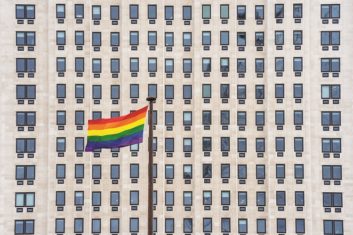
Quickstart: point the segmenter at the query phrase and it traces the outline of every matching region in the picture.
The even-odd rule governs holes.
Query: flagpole
[[[153,115],[153,102],[157,99],[154,97],[147,97],[146,101],[149,101],[149,115],[148,119],[149,125],[148,149],[149,154],[148,163],[148,235],[152,235],[153,233],[153,145],[153,121],[152,123]]]

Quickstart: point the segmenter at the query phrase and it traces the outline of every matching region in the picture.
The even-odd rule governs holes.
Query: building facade
[[[177,1],[55,0],[47,1],[25,0],[2,0],[1,5],[2,52],[1,61],[2,84],[6,86],[1,93],[1,213],[0,231],[5,234],[147,234],[147,142],[129,147],[85,153],[84,148],[88,120],[122,115],[147,105],[146,96],[157,96],[154,115],[154,231],[158,234],[287,234],[335,235],[353,234],[353,195],[352,146],[353,80],[351,38],[353,34],[353,0],[297,0]]]

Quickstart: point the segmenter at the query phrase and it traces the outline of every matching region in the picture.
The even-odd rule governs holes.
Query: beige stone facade
[[[118,111],[122,115],[146,105],[149,84],[157,84],[157,98],[155,107],[158,111],[154,134],[158,142],[154,162],[157,166],[157,176],[154,187],[158,194],[154,215],[157,219],[156,234],[302,234],[296,230],[296,219],[305,219],[305,234],[316,235],[324,234],[324,220],[337,226],[337,233],[326,233],[340,235],[339,222],[343,221],[344,235],[353,234],[353,197],[352,144],[353,83],[351,77],[353,73],[351,39],[353,35],[353,1],[296,0],[290,1],[261,0],[213,1],[172,1],[54,0],[46,1],[24,0],[4,0],[0,2],[1,14],[1,77],[3,88],[1,93],[1,187],[0,234],[33,234],[14,231],[23,229],[19,224],[26,220],[34,220],[34,234],[147,234],[147,141],[140,145],[138,151],[132,151],[127,147],[116,153],[107,150],[94,154],[75,151],[75,137],[86,137],[87,120],[92,118],[93,112],[101,111],[101,117],[110,117],[112,111]],[[16,125],[16,112],[35,112],[36,120],[33,132]],[[32,52],[29,46],[16,45],[16,31],[35,31],[35,44]],[[17,85],[36,85],[36,96],[32,104],[26,99],[16,98]],[[16,142],[21,138],[36,138],[35,153],[16,153]],[[31,78],[30,72],[15,71],[18,58],[36,58],[36,70]],[[16,4],[35,5],[35,19],[16,19]],[[321,19],[322,4],[340,4],[340,18]],[[340,31],[340,45],[321,45],[321,31]],[[35,180],[16,179],[16,166],[35,165]],[[16,193],[35,192],[35,206],[16,206]],[[321,58],[340,58],[340,71],[322,72]],[[323,179],[323,165],[342,166],[342,178]],[[323,206],[323,195],[330,192],[342,194],[342,206]],[[323,126],[321,114],[326,111],[340,112],[340,124]],[[340,98],[323,99],[322,85],[340,85]],[[340,141],[342,151],[323,153],[322,142],[326,139]],[[139,5],[139,16],[136,24],[132,24],[129,12],[130,3]],[[157,17],[154,24],[148,20],[148,4],[157,4]],[[118,51],[112,51],[110,32],[120,32]],[[75,18],[75,4],[84,4],[84,16],[80,24]],[[183,21],[183,6],[192,6],[192,18],[189,25]],[[75,31],[84,31],[84,44],[81,51],[75,44]],[[139,43],[135,51],[130,44],[130,31],[139,31]],[[93,100],[92,85],[101,85],[102,92],[99,104]],[[101,45],[97,51],[92,45],[92,32],[101,32]],[[183,177],[183,166],[187,164],[192,165],[192,178],[188,184]],[[84,124],[79,131],[75,122],[76,110],[84,111]],[[183,32],[192,32],[192,46],[184,51]],[[130,71],[130,58],[139,58],[139,70],[134,77]],[[57,97],[57,84],[66,84],[66,96],[61,103]],[[148,31],[157,31],[157,45],[151,50],[148,40]],[[76,84],[84,84],[84,97],[79,104],[75,96]],[[120,94],[116,105],[111,98],[111,85],[120,85]],[[153,77],[148,70],[148,58],[157,58],[157,70]],[[192,97],[189,104],[183,97],[183,85],[192,85]],[[119,6],[119,18],[116,25],[110,18],[111,5]],[[92,71],[93,59],[101,59],[101,71],[98,79]],[[75,58],[84,58],[84,70],[79,77],[75,69]],[[192,70],[189,77],[183,72],[183,59],[192,59]],[[120,174],[117,183],[111,179],[111,165],[120,165]],[[139,202],[135,209],[130,204],[130,191],[139,191]],[[170,79],[166,72],[165,59],[174,59],[174,70]],[[246,44],[243,51],[237,44],[238,32],[246,32]],[[57,58],[66,58],[66,69],[61,76],[57,70]],[[192,124],[188,130],[183,123],[184,111],[192,112]],[[202,16],[203,5],[211,5],[211,17],[208,24]],[[111,59],[119,59],[120,67],[117,77],[111,73]],[[293,4],[302,4],[302,18],[293,19]],[[130,84],[139,84],[139,97],[134,100],[130,97]],[[174,125],[165,126],[165,111],[174,111]],[[229,124],[222,127],[220,113],[223,109],[230,112]],[[192,150],[189,154],[183,151],[183,138],[192,138]],[[165,34],[169,32],[174,32],[174,46],[165,47]],[[275,4],[284,4],[284,18],[275,18]],[[284,31],[284,45],[275,45],[275,31]],[[212,151],[203,151],[203,137],[212,137]],[[130,164],[139,164],[139,178],[130,178]],[[78,179],[75,175],[75,164],[84,164],[84,178]],[[92,165],[101,165],[101,179],[92,179]],[[174,179],[165,179],[165,165],[174,165]],[[212,191],[212,204],[208,206],[203,204],[203,191]],[[221,191],[230,191],[230,205],[221,205]],[[101,192],[101,206],[92,206],[92,192]],[[257,206],[257,192],[266,192],[266,206]],[[93,21],[92,7],[101,5],[101,20]],[[304,192],[305,204],[295,206],[295,192]],[[264,5],[264,20],[255,19],[256,5]],[[165,138],[174,138],[174,152],[166,153]],[[304,165],[304,178],[295,178],[294,165]],[[202,123],[204,110],[212,110],[212,124]],[[202,32],[211,31],[211,45],[202,45]],[[293,31],[302,31],[302,44],[293,45]],[[255,32],[264,32],[264,45],[255,46]],[[220,84],[229,84],[229,97],[220,98]],[[66,124],[57,125],[57,111],[66,111]],[[276,177],[276,164],[285,164],[285,178]],[[192,191],[192,206],[183,206],[183,194]],[[174,16],[168,24],[165,16],[165,6],[173,6]],[[56,10],[57,4],[65,4],[65,17],[58,20]],[[84,205],[75,205],[75,194],[78,190],[84,193]],[[229,5],[229,19],[221,19],[220,5]],[[246,20],[237,20],[238,6],[246,6]],[[255,85],[264,85],[264,99],[256,99]],[[229,151],[221,151],[221,137],[230,137]],[[277,205],[276,191],[285,191],[285,205]],[[294,84],[302,84],[304,96],[294,98]],[[229,71],[220,71],[220,58],[229,58]],[[294,111],[303,111],[303,123],[294,125]],[[229,164],[231,177],[221,177],[221,164]],[[111,192],[120,192],[120,204],[111,206]],[[173,99],[166,100],[165,85],[174,85]],[[211,98],[203,97],[203,84],[212,84]],[[83,218],[83,232],[75,232],[74,219]],[[66,138],[65,150],[59,153],[57,149],[57,138]],[[293,71],[293,59],[302,58],[302,71]],[[275,70],[275,58],[284,58],[284,71]],[[255,70],[255,59],[264,59],[264,73]],[[265,125],[256,124],[256,112],[265,112]],[[285,138],[285,151],[276,150],[276,138]],[[265,179],[256,178],[256,166],[265,166]],[[65,31],[65,45],[57,45],[57,31]],[[203,72],[203,58],[211,58],[211,72]],[[247,179],[239,179],[239,165],[247,165]],[[65,205],[57,206],[56,194],[65,191]],[[238,85],[246,85],[246,99],[240,99],[237,91]],[[206,180],[203,164],[212,164],[212,177]],[[237,59],[246,59],[246,72],[238,72]],[[237,112],[246,112],[246,125],[238,125]],[[261,154],[256,148],[256,140],[265,139],[265,151]],[[229,32],[229,45],[221,45],[221,31]],[[276,120],[276,111],[285,111],[285,120],[282,126]],[[294,149],[294,138],[303,138],[303,151]],[[65,178],[57,178],[57,164],[65,165]],[[131,231],[130,218],[139,218],[138,232]],[[258,231],[257,219],[266,219],[266,232]],[[174,193],[174,205],[166,205],[166,191]],[[276,85],[284,84],[284,97],[275,96]],[[119,219],[119,232],[110,231],[112,219]],[[64,232],[57,231],[56,219],[65,219]],[[247,192],[247,204],[240,206],[239,192]],[[185,232],[185,218],[192,218],[192,232]],[[238,140],[246,138],[246,151],[239,152]],[[285,232],[281,231],[278,219],[285,219]],[[212,231],[205,223],[206,218],[212,218]],[[227,232],[226,222],[222,218],[230,218],[230,231]],[[96,219],[100,219],[100,226],[93,224]],[[143,139],[147,140],[147,130]]]

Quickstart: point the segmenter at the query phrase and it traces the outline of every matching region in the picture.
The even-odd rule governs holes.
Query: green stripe
[[[101,136],[88,136],[88,141],[97,142],[113,140],[115,140],[125,136],[131,135],[143,130],[144,128],[144,124],[142,124],[140,125],[135,127],[124,131],[116,134]]]

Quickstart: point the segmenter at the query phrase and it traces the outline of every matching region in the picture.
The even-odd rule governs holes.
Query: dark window
[[[113,20],[119,20],[120,14],[120,9],[118,5],[111,5],[110,8],[110,19]]]

